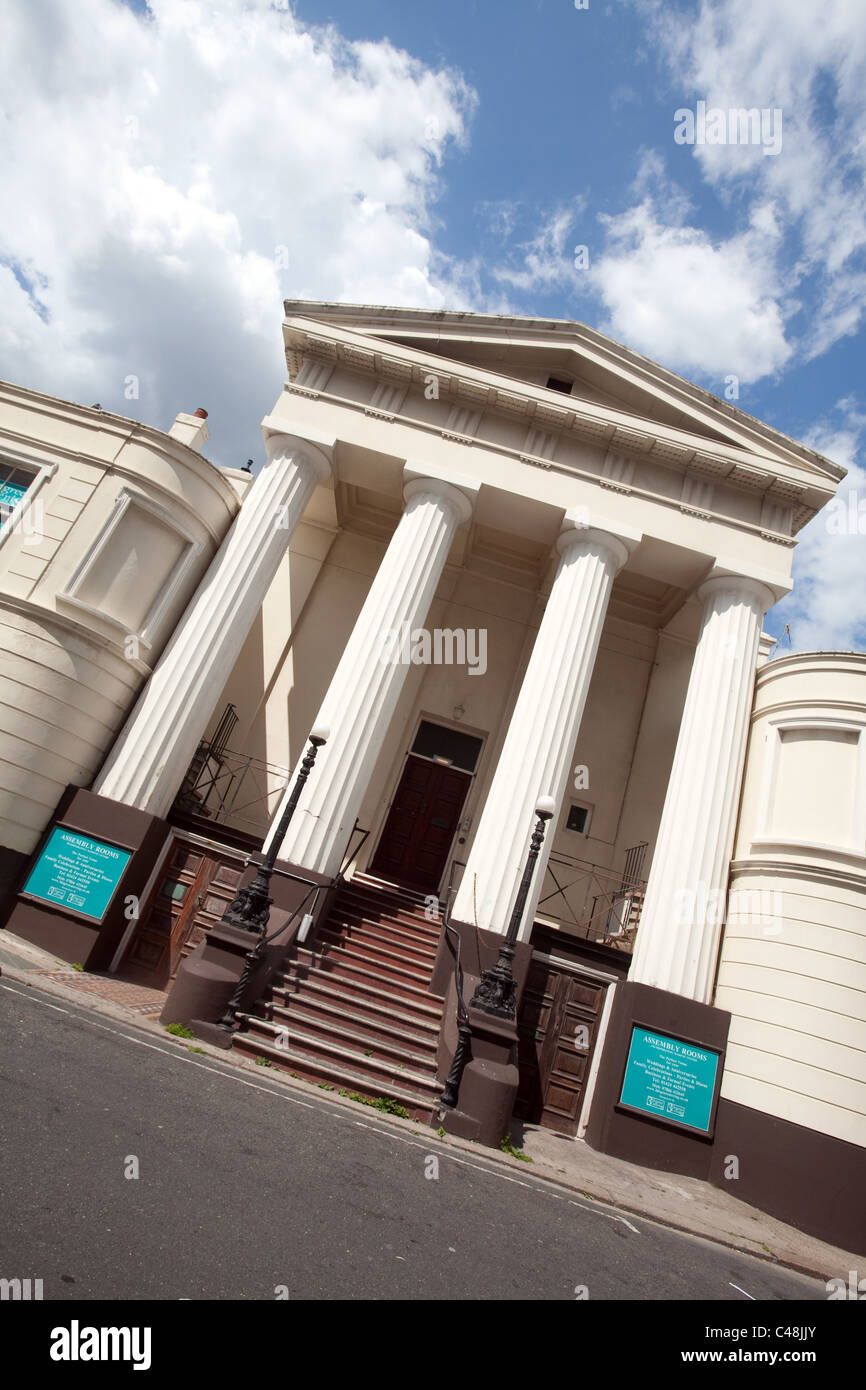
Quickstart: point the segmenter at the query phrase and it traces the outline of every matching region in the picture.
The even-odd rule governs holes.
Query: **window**
[[[474,772],[482,742],[479,738],[427,721],[422,721],[410,751],[414,754],[448,764],[468,772]]]
[[[569,810],[565,828],[580,834],[585,834],[588,828],[590,807],[576,803],[572,803]]]
[[[572,388],[572,382],[562,379],[554,377],[550,377],[546,384],[546,389],[553,390],[566,394],[571,394]]]
[[[36,475],[30,471],[9,465],[0,461],[0,525],[8,519],[17,507],[33,482]]]

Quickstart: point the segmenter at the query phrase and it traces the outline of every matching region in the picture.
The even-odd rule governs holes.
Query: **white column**
[[[560,561],[454,905],[454,919],[505,934],[526,861],[539,795],[552,795],[558,813],[564,794],[614,579],[640,535],[617,528],[617,533],[585,525],[577,514],[568,514],[557,544]],[[523,918],[521,940],[529,935],[557,822],[554,817],[547,830]]]
[[[412,477],[403,489],[406,505],[342,655],[315,722],[329,727],[331,735],[319,753],[278,857],[329,876],[338,871],[369,780],[409,670],[403,660],[388,659],[387,636],[423,626],[457,528],[471,517],[476,484],[430,475]],[[293,783],[292,779],[263,846],[267,849]]]
[[[757,581],[737,576],[715,576],[697,590],[705,607],[637,937],[629,979],[709,1004],[711,999],[739,798],[763,615],[776,600],[770,589]]]
[[[217,702],[315,486],[332,475],[324,449],[304,438],[273,433],[266,439],[267,461],[245,497],[237,515],[113,747],[93,788],[99,794],[159,816],[167,815]]]

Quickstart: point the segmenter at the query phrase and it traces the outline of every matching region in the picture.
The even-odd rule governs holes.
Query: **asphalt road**
[[[306,1098],[262,1074],[239,1070],[178,1044],[54,999],[6,979],[0,983],[0,1104],[3,1132],[3,1191],[0,1206],[0,1278],[43,1278],[45,1300],[273,1300],[279,1292],[293,1300],[574,1300],[583,1285],[590,1300],[827,1300],[823,1283],[588,1202],[568,1190],[466,1153],[456,1154],[420,1125],[415,1132],[391,1127],[372,1111]]]

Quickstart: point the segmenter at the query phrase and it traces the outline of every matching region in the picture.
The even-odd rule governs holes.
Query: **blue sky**
[[[280,387],[280,301],[287,296],[499,311],[583,320],[720,395],[735,374],[742,408],[846,465],[865,534],[817,520],[805,533],[795,561],[796,593],[775,609],[767,625],[779,635],[789,623],[795,647],[866,648],[866,475],[862,467],[866,403],[862,327],[866,298],[866,34],[861,0],[687,0],[592,0],[581,10],[570,0],[327,0],[154,0],[150,6],[116,0],[44,0],[15,8],[0,63],[4,138],[0,147],[0,376],[167,426],[178,409],[209,408],[214,460],[234,464],[262,455],[258,422]],[[780,110],[781,146],[677,144],[674,113],[698,104]],[[577,245],[587,246],[588,266],[573,263]]]

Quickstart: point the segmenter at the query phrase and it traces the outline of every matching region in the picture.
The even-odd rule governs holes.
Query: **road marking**
[[[624,1217],[607,1212],[598,1207],[585,1205],[569,1198],[569,1204],[574,1205],[588,1211],[605,1216],[609,1219],[620,1222],[636,1234],[641,1234],[639,1230],[627,1220]]]
[[[230,1072],[195,1061],[191,1058],[180,1058],[173,1048],[158,1046],[96,1022],[88,1017],[83,1017],[74,1011],[50,1004],[28,992],[13,989],[8,985],[2,984],[3,989],[43,1006],[65,1014],[92,1027],[96,1028],[150,1050],[154,1050],[164,1056],[174,1060],[184,1060],[186,1064],[203,1069],[211,1073],[289,1102],[304,1108],[317,1108],[312,1104],[298,1099],[291,1095],[249,1081]]]
[[[749,1294],[738,1286],[734,1284],[729,1281],[729,1286],[732,1287],[743,1294],[752,1301],[757,1301],[753,1296]]]

